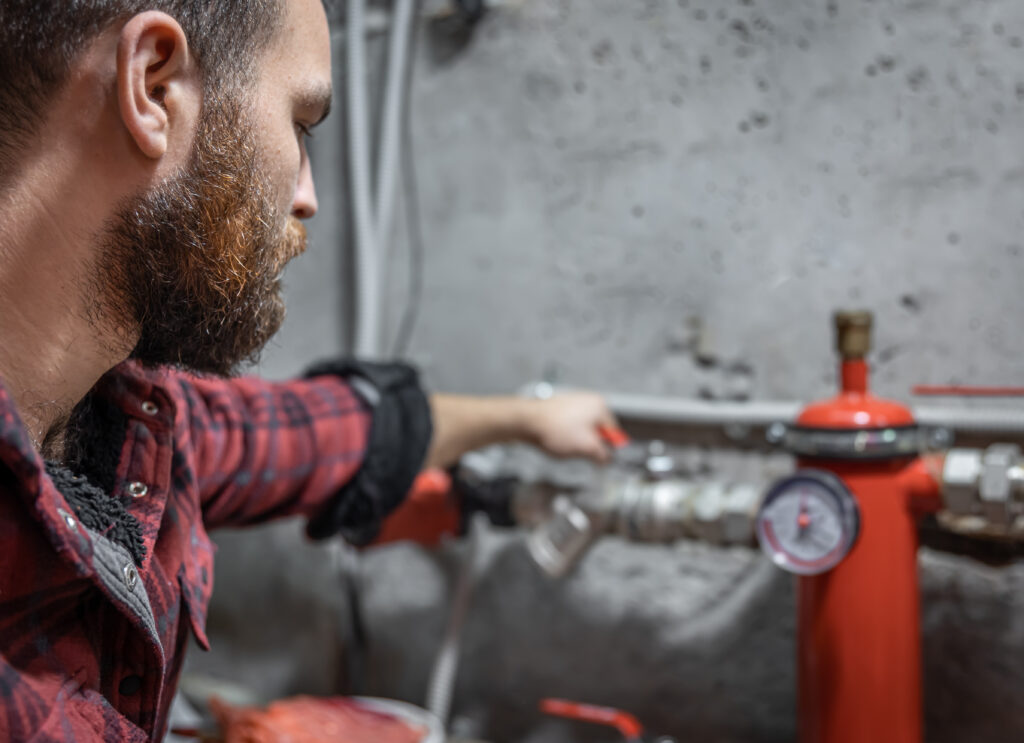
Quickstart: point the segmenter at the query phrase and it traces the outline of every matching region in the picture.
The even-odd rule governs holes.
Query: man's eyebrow
[[[297,106],[304,110],[315,112],[319,112],[319,116],[311,126],[315,126],[321,123],[330,113],[332,102],[332,89],[330,85],[324,85],[311,88],[301,93],[298,97],[296,102]]]

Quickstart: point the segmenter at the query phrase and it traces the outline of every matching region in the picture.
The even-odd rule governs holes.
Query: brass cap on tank
[[[833,316],[836,334],[836,347],[843,360],[862,359],[867,356],[871,348],[871,332],[873,321],[872,313],[868,311],[837,311]]]

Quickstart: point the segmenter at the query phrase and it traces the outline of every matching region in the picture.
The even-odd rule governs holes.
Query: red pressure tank
[[[798,627],[799,743],[921,743],[923,734],[920,627],[916,517],[939,507],[939,489],[932,461],[922,456],[922,437],[910,410],[895,402],[879,399],[869,392],[866,356],[870,348],[871,314],[864,312],[840,312],[834,317],[840,362],[841,390],[836,397],[809,405],[785,434],[786,445],[798,458],[799,472],[777,483],[765,497],[758,519],[758,535],[764,550],[782,567],[798,574]]]

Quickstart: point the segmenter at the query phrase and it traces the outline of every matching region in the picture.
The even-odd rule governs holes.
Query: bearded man
[[[543,402],[425,395],[410,367],[345,361],[320,366],[302,380],[276,384],[230,375],[255,355],[282,322],[279,273],[306,244],[301,221],[318,208],[303,137],[328,113],[331,94],[329,32],[321,0],[4,0],[0,7],[0,607],[0,738],[21,741],[161,740],[190,630],[202,646],[213,572],[208,529],[303,513],[315,538],[338,534],[365,544],[400,501],[423,463],[448,465],[469,449],[500,440],[527,440],[559,456],[608,456],[594,428],[614,421],[598,397],[577,396]]]

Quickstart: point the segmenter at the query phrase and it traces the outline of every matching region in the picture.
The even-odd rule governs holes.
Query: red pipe
[[[920,743],[923,739],[922,684],[916,517],[923,512],[938,510],[940,500],[934,462],[920,458],[895,457],[888,459],[827,460],[803,458],[798,465],[828,469],[841,478],[859,504],[860,534],[850,554],[831,572],[798,579],[799,743]],[[834,430],[874,429],[915,425],[910,411],[898,404],[873,397],[868,388],[868,366],[862,358],[845,359],[840,369],[841,394],[830,400],[808,406],[798,419],[801,426]]]
[[[852,359],[842,361],[840,372],[841,391],[848,394],[866,394],[868,391],[868,367],[867,362],[863,359]]]
[[[874,740],[889,743],[921,743],[923,736],[920,619],[917,559],[918,538],[908,481],[918,464],[899,460],[876,463],[832,462],[823,465],[841,477],[858,502],[861,514],[861,533],[850,555],[833,570],[822,575],[800,578],[798,599],[799,643],[800,743],[863,743]],[[800,463],[821,468],[821,461]]]

